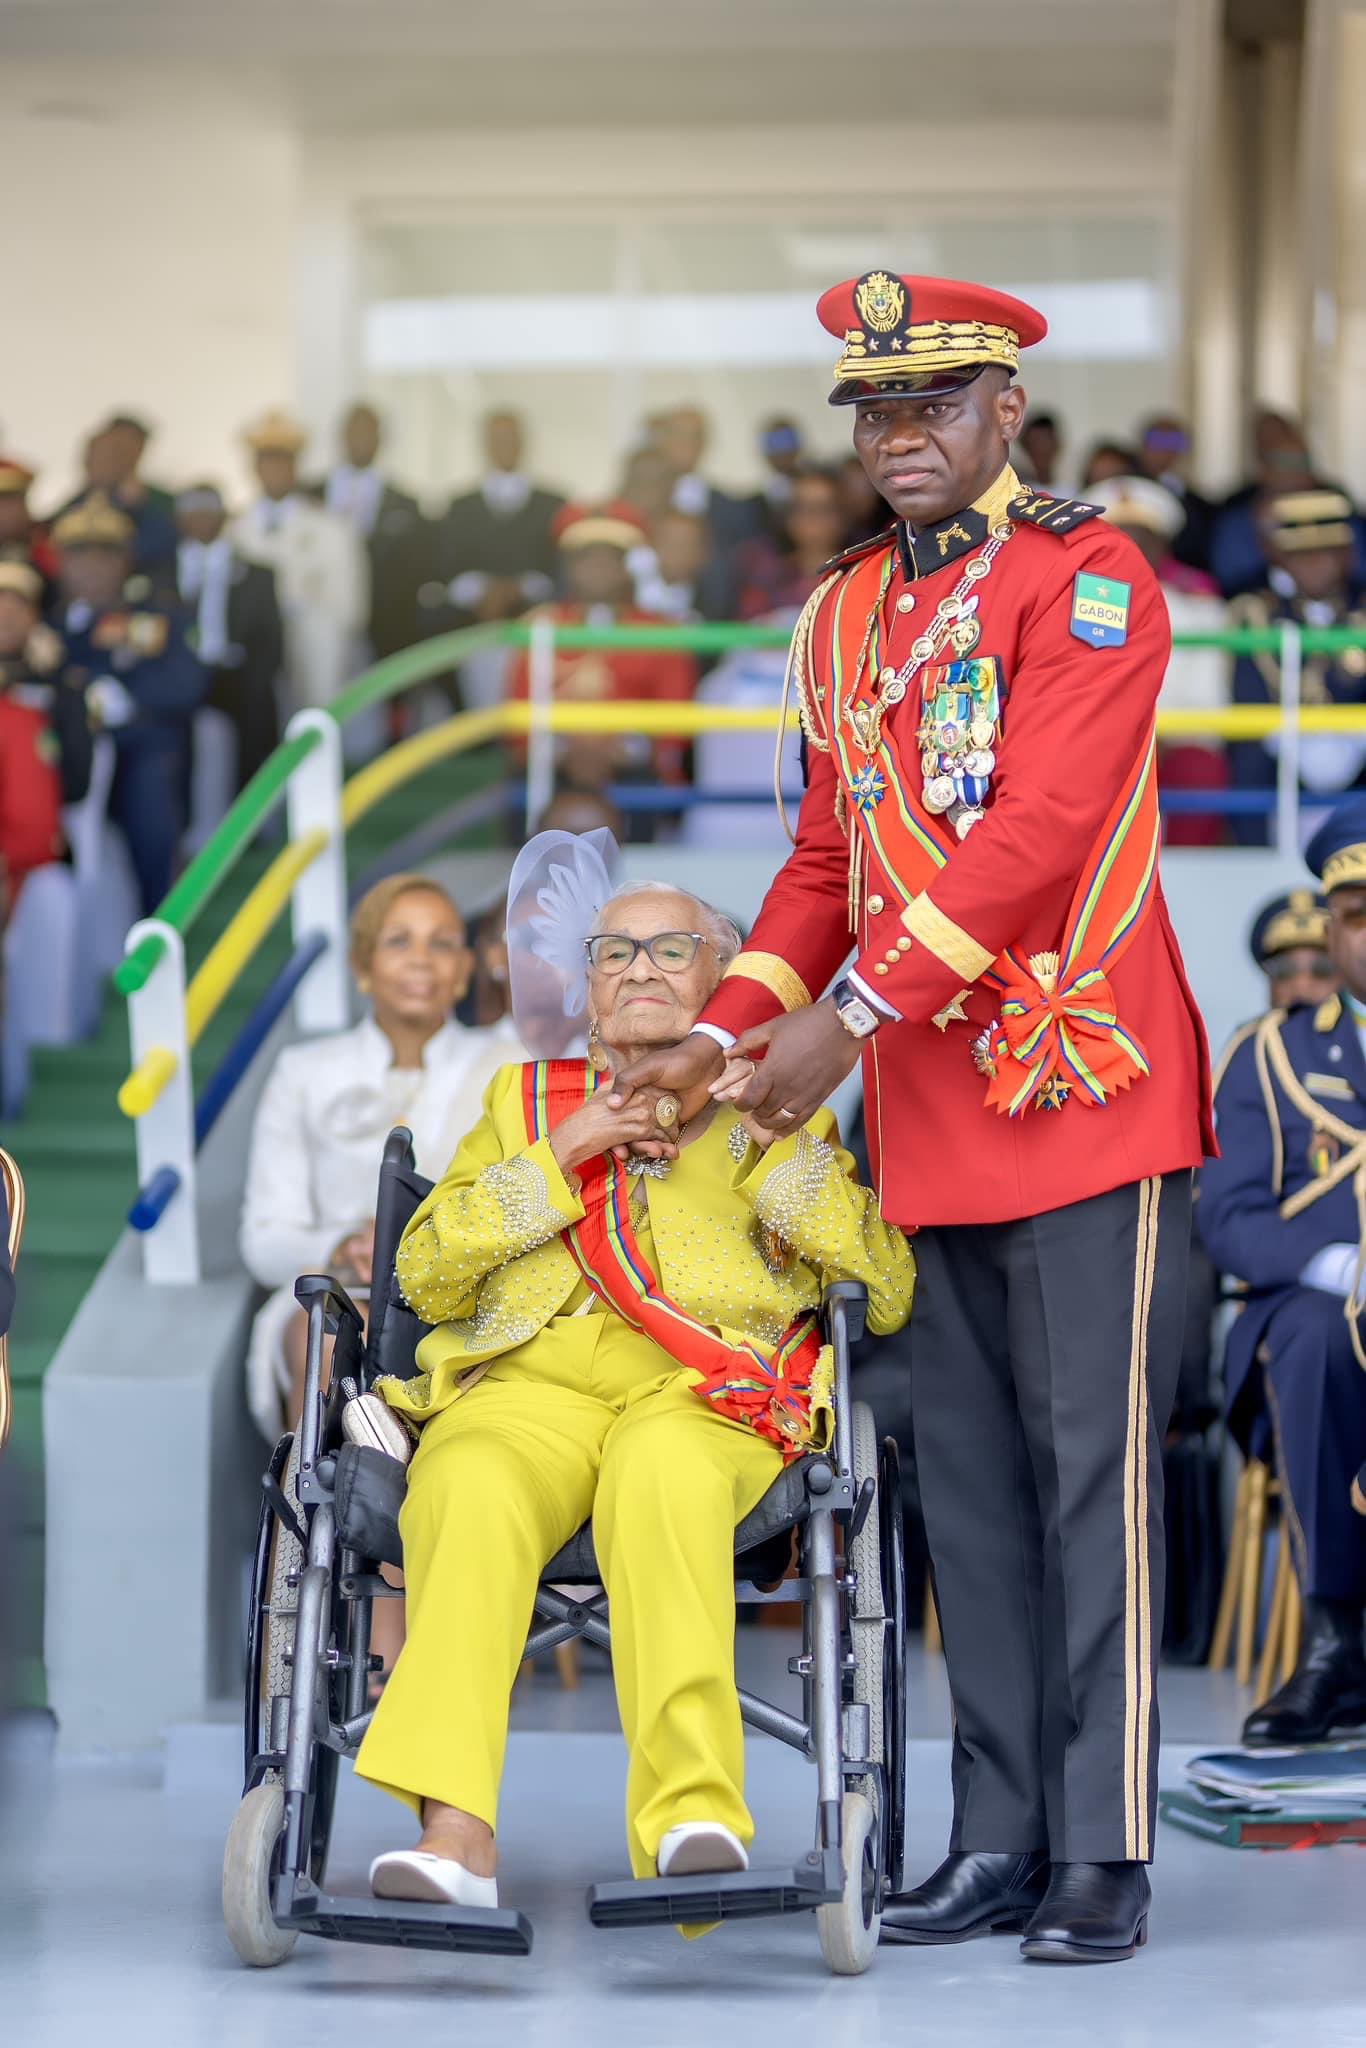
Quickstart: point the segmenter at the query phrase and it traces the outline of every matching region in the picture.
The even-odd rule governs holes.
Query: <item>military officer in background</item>
[[[244,436],[262,491],[233,524],[232,541],[245,557],[272,569],[285,626],[287,711],[328,705],[365,662],[363,639],[369,616],[369,578],[363,542],[351,522],[311,501],[299,480],[299,458],[308,441],[307,430],[283,412],[273,410],[251,424]]]
[[[0,699],[23,706],[41,719],[44,735],[38,751],[58,767],[61,804],[78,803],[88,791],[92,764],[93,740],[82,674],[71,666],[63,639],[42,617],[44,579],[34,564],[0,559]]]
[[[1339,990],[1339,973],[1329,948],[1327,901],[1323,895],[1302,887],[1274,896],[1258,912],[1247,940],[1253,959],[1267,979],[1268,1008],[1287,1010],[1302,1004],[1318,1005]],[[1235,1037],[1224,1057],[1224,1064],[1236,1045],[1256,1028],[1256,1020]]]
[[[1366,599],[1355,574],[1357,545],[1352,504],[1341,492],[1317,487],[1274,497],[1266,507],[1264,534],[1269,564],[1265,588],[1230,601],[1229,625],[1267,627],[1289,622],[1312,628],[1350,625],[1366,632]],[[1303,733],[1299,741],[1299,774],[1304,791],[1331,796],[1358,786],[1366,779],[1366,736],[1354,733]],[[1366,650],[1351,647],[1335,655],[1304,655],[1299,696],[1305,705],[1366,703]],[[1279,651],[1238,656],[1234,668],[1232,694],[1236,703],[1278,704],[1283,694]],[[1228,748],[1234,789],[1272,791],[1276,787],[1279,740],[1236,742]],[[1231,823],[1240,844],[1268,844],[1270,811],[1234,815]]]
[[[884,1216],[918,1230],[911,1394],[922,1496],[955,1715],[951,1853],[926,1883],[887,1908],[883,1938],[931,1944],[1016,1926],[1031,1961],[1123,1960],[1146,1939],[1157,1772],[1156,1659],[1164,1596],[1161,1443],[1177,1385],[1191,1221],[1191,1174],[1211,1139],[1204,1037],[1157,880],[1154,712],[1171,644],[1162,592],[1138,549],[1090,506],[1026,491],[1009,463],[1026,404],[1014,380],[1021,349],[1043,337],[1046,321],[1023,302],[979,286],[875,271],[827,292],[818,315],[842,345],[831,402],[852,407],[854,446],[896,524],[834,562],[799,620],[792,652],[810,763],[794,849],[693,1037],[624,1070],[616,1086],[673,1090],[686,1113],[707,1085],[775,1129],[799,1127],[863,1054],[870,1154]]]
[[[1276,1009],[1240,1034],[1223,1063],[1216,1100],[1220,1156],[1203,1170],[1198,1213],[1200,1233],[1220,1269],[1246,1284],[1247,1300],[1230,1331],[1225,1360],[1226,1397],[1233,1430],[1248,1453],[1273,1456],[1282,1488],[1294,1564],[1305,1605],[1298,1667],[1285,1685],[1247,1718],[1242,1739],[1254,1747],[1321,1741],[1337,1728],[1366,1723],[1366,1663],[1361,1642],[1366,1598],[1366,1525],[1352,1512],[1349,1488],[1366,1451],[1366,1345],[1363,1341],[1361,1259],[1366,1229],[1366,797],[1354,797],[1328,817],[1305,854],[1327,896],[1327,946],[1343,988],[1317,1002]]]
[[[56,557],[46,527],[33,517],[28,497],[36,478],[34,469],[15,458],[0,454],[0,560],[29,562],[39,571],[46,593],[55,586]]]
[[[150,595],[144,578],[132,576],[135,528],[129,515],[98,493],[58,518],[52,533],[58,554],[59,598],[53,621],[65,644],[67,665],[82,677],[86,700],[100,726],[112,732],[117,757],[108,811],[128,843],[144,915],[150,915],[169,889],[184,824],[192,716],[207,691],[207,674],[189,646],[181,616]]]

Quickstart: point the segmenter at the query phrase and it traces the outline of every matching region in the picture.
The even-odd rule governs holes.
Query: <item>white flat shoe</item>
[[[660,1878],[747,1870],[749,1866],[748,1853],[736,1835],[721,1824],[705,1822],[687,1822],[672,1828],[662,1837],[657,1856],[657,1870]]]
[[[476,1876],[458,1861],[415,1849],[383,1853],[371,1863],[369,1878],[372,1893],[378,1897],[445,1903],[458,1906],[493,1909],[498,1907],[497,1879]]]
[[[368,1393],[348,1402],[342,1411],[341,1424],[343,1434],[349,1441],[380,1450],[406,1467],[413,1453],[413,1441],[396,1413],[376,1394]]]

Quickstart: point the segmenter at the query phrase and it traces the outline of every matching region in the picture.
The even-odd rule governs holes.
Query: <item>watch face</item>
[[[876,1029],[879,1020],[869,1005],[855,995],[839,1007],[838,1014],[843,1025],[853,1036],[860,1038],[870,1036]]]

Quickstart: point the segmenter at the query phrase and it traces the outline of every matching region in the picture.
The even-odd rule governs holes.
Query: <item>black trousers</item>
[[[1056,1861],[1151,1860],[1155,1812],[1158,1721],[1154,1679],[1165,1603],[1161,1442],[1174,1400],[1181,1352],[1191,1221],[1191,1176],[1184,1172],[1133,1184],[1032,1218],[995,1225],[926,1227],[914,1239],[919,1266],[911,1368],[916,1455],[954,1713],[952,1849],[1047,1853]]]

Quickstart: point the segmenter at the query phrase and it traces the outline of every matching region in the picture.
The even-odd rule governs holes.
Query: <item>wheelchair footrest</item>
[[[310,1889],[295,1891],[291,1899],[280,1886],[272,1899],[273,1916],[280,1927],[329,1939],[368,1944],[433,1950],[528,1956],[534,1939],[531,1923],[523,1914],[511,1910],[464,1908],[435,1903],[368,1897],[338,1897]]]
[[[587,1894],[590,1922],[601,1929],[667,1924],[691,1924],[804,1912],[840,1899],[843,1887],[832,1889],[819,1861],[789,1869],[758,1869],[639,1881],[615,1881],[592,1886]]]

